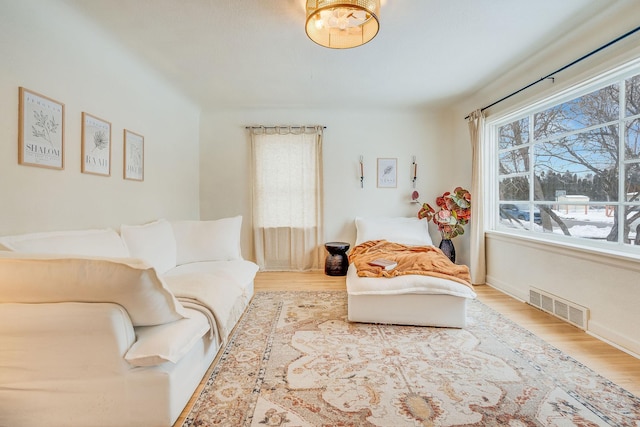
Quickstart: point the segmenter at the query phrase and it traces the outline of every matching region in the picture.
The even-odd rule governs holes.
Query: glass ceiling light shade
[[[379,23],[378,18],[380,7],[380,0],[306,0],[306,33],[310,39],[321,46],[337,49],[352,48],[365,44],[374,38],[379,30]]]

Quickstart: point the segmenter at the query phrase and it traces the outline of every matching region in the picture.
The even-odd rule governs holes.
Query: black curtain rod
[[[259,126],[255,125],[257,126],[246,126],[245,129],[262,129],[262,128],[266,129],[287,128],[293,129],[312,128],[316,128],[317,126],[310,125],[308,126],[285,126],[287,125],[279,126]],[[323,129],[326,129],[326,126],[322,126]]]
[[[531,87],[543,81],[553,77],[556,74],[584,60],[606,48],[639,31],[640,31],[640,25],[632,30],[588,53],[570,63],[535,81],[488,105],[482,108],[481,111],[483,111]],[[467,119],[471,116],[466,116],[465,119]]]

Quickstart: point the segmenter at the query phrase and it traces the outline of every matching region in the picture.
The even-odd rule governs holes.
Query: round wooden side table
[[[331,276],[342,276],[346,275],[349,263],[348,258],[346,253],[350,247],[349,243],[343,242],[329,242],[325,244],[325,248],[329,253],[325,262],[325,274]]]

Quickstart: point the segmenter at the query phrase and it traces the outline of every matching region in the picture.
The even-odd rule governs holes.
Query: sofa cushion
[[[177,265],[203,261],[221,261],[242,259],[241,250],[241,234],[242,216],[206,221],[171,221],[174,232],[177,246]]]
[[[125,360],[133,366],[153,366],[168,362],[177,363],[195,344],[210,328],[209,322],[204,314],[194,310],[188,310],[190,318],[179,320],[161,325],[136,328],[137,340],[126,353]]]
[[[427,246],[434,245],[428,231],[428,223],[426,219],[420,219],[416,217],[368,218],[357,217],[355,220],[357,234],[355,244],[358,245],[366,241],[381,240],[385,240],[406,245],[414,245]]]
[[[123,241],[116,231],[112,229],[93,229],[89,230],[60,231],[36,233],[0,237],[0,244],[10,250],[25,253],[40,253],[105,257],[129,257],[129,253]]]
[[[0,303],[10,302],[19,303],[88,302],[110,302],[119,304],[127,310],[134,326],[145,326],[162,324],[187,317],[185,310],[157,274],[155,270],[143,261],[134,259],[57,257],[53,255],[17,254],[13,252],[0,252]]]
[[[202,262],[180,265],[167,272],[163,277],[168,278],[174,276],[183,276],[188,274],[199,273],[209,274],[216,277],[216,281],[224,283],[232,283],[244,288],[248,284],[252,283],[259,268],[255,263],[245,260],[235,260],[231,261],[218,261]]]
[[[122,225],[120,231],[132,257],[142,259],[146,261],[155,268],[161,274],[176,266],[176,242],[171,225],[168,221],[161,219],[157,221],[142,225]]]

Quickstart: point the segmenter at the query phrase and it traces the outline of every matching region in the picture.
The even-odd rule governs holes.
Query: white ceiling
[[[380,13],[381,31],[370,43],[353,49],[335,50],[320,47],[307,38],[304,29],[304,0],[63,0],[95,22],[156,69],[176,87],[204,109],[246,107],[319,108],[369,106],[378,107],[429,106],[442,105],[474,92],[505,71],[612,4],[611,0],[385,0]]]

